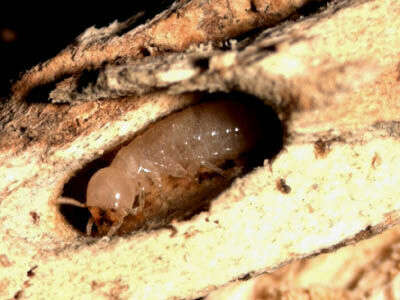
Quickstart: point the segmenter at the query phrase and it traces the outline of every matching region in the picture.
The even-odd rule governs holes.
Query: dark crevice
[[[193,63],[194,66],[200,68],[202,72],[203,71],[207,71],[209,68],[209,57],[205,57],[203,58],[199,58],[194,60]]]
[[[79,201],[85,204],[86,194],[86,188],[90,179],[96,171],[109,165],[116,153],[115,148],[99,158],[89,163],[83,168],[77,172],[75,176],[74,176],[66,183],[64,187],[62,196],[74,199]],[[60,212],[71,225],[76,229],[82,233],[86,233],[86,225],[90,217],[88,209],[70,205],[66,205],[62,204],[64,205],[60,205]]]
[[[32,103],[50,103],[51,101],[49,96],[51,91],[55,89],[57,82],[50,82],[50,83],[42,85],[37,86],[30,90],[30,91],[26,98],[27,102]]]
[[[150,51],[145,47],[142,47],[140,50],[140,52],[143,57],[147,57],[151,55]]]
[[[254,0],[251,0],[250,3],[250,11],[255,12],[253,13],[258,13],[257,7],[256,6],[254,2]]]
[[[247,273],[243,275],[238,278],[238,280],[242,281],[246,281],[250,279],[254,276],[252,273]]]
[[[259,51],[264,53],[267,52],[276,52],[277,50],[277,44],[270,44],[272,45],[264,46],[260,47],[259,50]]]
[[[91,70],[87,69],[82,72],[77,81],[77,89],[76,89],[78,93],[82,93],[82,91],[90,85],[95,85],[97,81],[100,71],[100,69],[93,69]]]
[[[314,0],[308,2],[297,10],[295,14],[296,15],[305,17],[308,16],[321,12],[327,8],[328,4],[331,1],[321,0]]]

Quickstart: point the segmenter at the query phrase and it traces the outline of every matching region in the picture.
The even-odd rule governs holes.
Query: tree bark
[[[398,97],[399,93],[400,5],[398,1],[368,0],[315,1],[311,4],[306,1],[177,1],[173,7],[144,24],[130,30],[128,23],[115,23],[103,29],[90,28],[72,45],[53,58],[29,71],[14,85],[12,97],[0,103],[0,229],[2,240],[0,247],[0,295],[5,298],[16,296],[26,298],[63,296],[72,297],[155,299],[196,298],[232,281],[272,271],[292,261],[353,244],[389,229],[399,223],[398,156],[396,150],[400,145]],[[131,138],[149,124],[174,111],[197,102],[206,94],[215,92],[238,92],[250,94],[274,109],[285,127],[284,146],[278,156],[237,181],[213,201],[210,209],[186,221],[173,223],[177,233],[164,229],[99,240],[84,237],[68,223],[56,204],[75,174]]]

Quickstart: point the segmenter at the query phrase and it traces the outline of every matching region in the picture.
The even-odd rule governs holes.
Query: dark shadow
[[[201,71],[207,71],[209,68],[209,58],[207,57],[203,58],[199,58],[193,61],[193,65],[201,69]]]
[[[50,92],[54,90],[56,86],[56,82],[50,82],[50,83],[42,85],[40,85],[30,90],[27,96],[26,97],[26,101],[30,103],[51,103],[50,96],[49,98]]]
[[[71,198],[77,200],[82,203],[85,203],[86,199],[86,189],[89,181],[92,176],[96,171],[109,165],[112,159],[115,155],[114,151],[110,151],[110,152],[95,160],[86,165],[85,167],[80,170],[65,184],[62,195],[64,197]],[[75,206],[71,205],[64,204],[60,206],[60,213],[63,215],[67,222],[71,224],[74,228],[82,233],[86,233],[86,225],[88,222],[90,215],[88,209]]]
[[[63,205],[60,205],[59,210],[60,212],[68,222],[71,225],[77,230],[83,234],[85,234],[86,230],[86,226],[89,220],[90,216],[88,209],[76,207],[77,206],[67,205]]]
[[[83,90],[90,85],[92,85],[96,84],[100,70],[99,72],[99,69],[94,69],[92,70],[84,70],[79,77],[77,81],[77,89],[76,89],[78,93],[82,93]]]
[[[297,10],[295,14],[301,16],[309,16],[314,14],[319,13],[327,8],[327,7],[332,0],[330,1],[313,0],[308,2]]]

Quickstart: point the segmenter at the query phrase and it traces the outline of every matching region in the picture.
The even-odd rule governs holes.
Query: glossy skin
[[[221,100],[202,103],[170,115],[154,124],[125,147],[121,148],[109,167],[101,169],[94,174],[88,184],[86,206],[90,209],[95,223],[101,218],[100,210],[114,212],[113,223],[107,235],[113,235],[118,229],[127,215],[140,213],[145,209],[144,200],[146,193],[151,189],[158,189],[163,190],[166,177],[183,178],[196,178],[200,169],[207,169],[216,173],[222,174],[220,167],[224,162],[235,159],[242,154],[250,151],[262,137],[262,121],[257,108],[235,101]]]

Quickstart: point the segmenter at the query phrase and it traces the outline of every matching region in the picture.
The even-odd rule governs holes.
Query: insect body
[[[172,114],[150,126],[145,132],[138,136],[126,146],[120,149],[109,167],[101,169],[94,174],[88,183],[86,204],[92,215],[87,230],[90,234],[92,223],[96,224],[97,231],[101,234],[112,235],[117,232],[123,233],[138,229],[144,226],[150,227],[164,225],[175,217],[182,217],[198,209],[213,196],[229,185],[233,179],[245,171],[252,153],[256,149],[263,149],[266,141],[266,123],[262,109],[263,105],[229,100],[220,100],[201,103]]]

